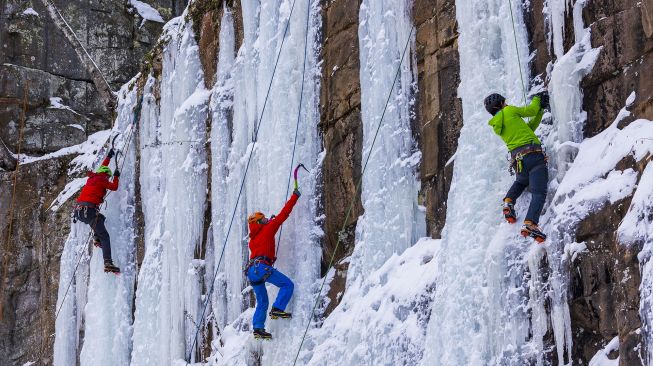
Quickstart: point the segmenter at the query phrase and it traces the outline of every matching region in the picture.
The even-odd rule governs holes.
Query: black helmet
[[[505,101],[505,98],[501,95],[497,93],[493,93],[493,94],[488,95],[484,100],[485,107],[488,112],[493,115],[494,115],[499,112],[502,108]]]

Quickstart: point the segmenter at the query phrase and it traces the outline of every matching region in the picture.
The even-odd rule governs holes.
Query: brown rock
[[[453,1],[437,1],[417,0],[414,5],[414,15],[416,27],[416,56],[418,71],[418,103],[416,109],[419,132],[417,134],[422,155],[422,161],[420,170],[422,185],[420,194],[422,203],[426,206],[428,233],[433,237],[439,237],[445,221],[447,197],[454,165],[445,166],[447,162],[455,153],[460,129],[462,125],[462,109],[461,102],[457,95],[457,88],[460,81],[456,30],[455,5]]]

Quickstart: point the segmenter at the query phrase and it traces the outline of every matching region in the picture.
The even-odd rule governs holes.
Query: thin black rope
[[[288,200],[291,180],[293,173],[293,167],[297,143],[298,129],[300,124],[304,90],[305,80],[306,63],[307,57],[308,31],[310,16],[311,0],[307,1],[305,41],[304,54],[301,87],[299,103],[299,107],[295,131],[293,147],[289,171],[285,201]],[[281,240],[283,231],[283,224],[281,224],[277,241],[278,244],[275,253],[275,257],[277,257],[281,244]]]
[[[255,147],[265,111],[281,54],[286,38],[296,1],[294,0],[292,4],[290,12],[283,35],[268,87],[260,115],[257,123],[254,127],[254,131],[250,153],[246,164],[243,176],[228,228],[221,251],[221,253],[212,278],[210,289],[207,295],[199,318],[197,327],[194,338],[186,358],[186,366],[190,362],[192,353],[197,343],[199,332],[204,321],[204,318],[208,305],[211,301],[211,297],[214,290],[215,281],[218,274],[220,265],[223,259],[226,247],[236,214],[241,196],[243,191],[252,157],[254,153]]]
[[[405,57],[415,27],[413,24],[404,48],[400,62],[397,68],[396,74],[377,127],[358,182],[356,188],[355,194],[357,194],[362,184],[362,180],[371,156],[381,127],[391,98],[397,81],[401,72],[401,66]],[[325,285],[328,276],[325,275],[320,287],[316,295],[314,304],[308,319],[308,321],[292,366],[296,365],[301,350],[321,296],[322,291]],[[328,269],[332,267],[334,260],[349,218],[355,202],[357,200],[352,200],[350,204],[341,229],[339,233],[335,248],[329,262]]]
[[[522,71],[522,67],[520,55],[518,45],[514,17],[513,15],[512,0],[509,0],[509,7],[512,25],[513,30],[513,34],[516,52],[521,83],[523,102],[525,105],[526,101],[526,94],[523,74]]]
[[[56,311],[55,322],[58,318],[59,314],[63,307],[68,293],[74,280],[77,271],[85,250],[88,246],[91,238],[94,232],[98,217],[96,216],[93,227],[92,227],[84,244],[80,250],[75,268],[70,279],[58,310]],[[135,121],[128,137],[126,145],[128,153],[131,144],[133,133],[136,128],[136,124],[140,122],[140,118],[142,102],[143,97],[141,96],[135,109],[134,110],[134,117]],[[122,170],[127,159],[125,157],[119,170]],[[103,200],[109,195],[112,191],[108,191]],[[102,203],[101,207],[106,207],[106,201]],[[116,157],[116,166],[118,166],[118,160]]]

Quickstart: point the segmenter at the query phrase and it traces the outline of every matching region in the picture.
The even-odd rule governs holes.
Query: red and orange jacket
[[[88,178],[86,183],[77,199],[77,202],[88,202],[99,205],[104,201],[104,197],[107,189],[113,191],[117,190],[119,183],[119,178],[114,176],[112,181],[109,181],[109,175],[104,173],[87,172]],[[101,165],[108,166],[111,158],[105,158]]]
[[[250,223],[249,225],[250,239],[249,243],[250,255],[250,259],[262,256],[269,258],[273,261],[276,260],[275,255],[275,235],[283,223],[289,216],[299,197],[297,195],[293,194],[289,200],[288,200],[279,214],[275,217],[269,220],[268,224]]]

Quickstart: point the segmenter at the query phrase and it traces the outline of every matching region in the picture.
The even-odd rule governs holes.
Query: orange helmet
[[[265,216],[262,212],[256,212],[248,216],[248,223],[252,224],[257,222],[262,219],[266,217]]]

